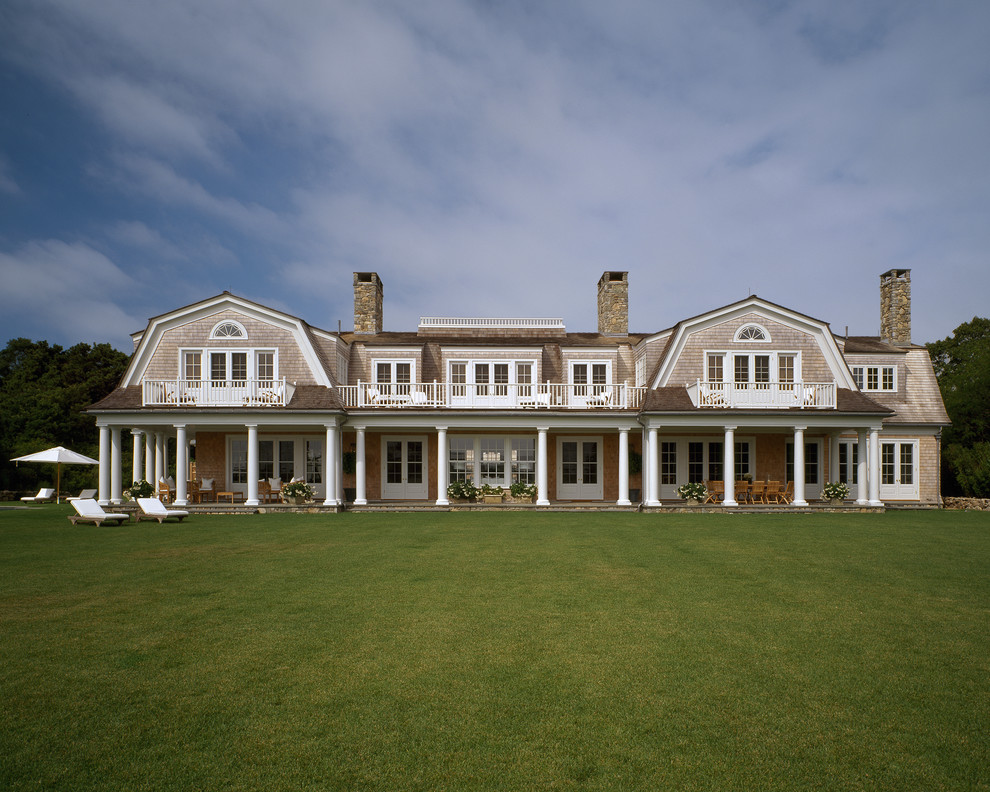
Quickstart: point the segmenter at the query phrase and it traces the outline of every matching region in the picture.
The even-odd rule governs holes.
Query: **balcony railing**
[[[713,382],[697,380],[696,384],[689,386],[688,391],[695,406],[705,408],[759,408],[776,409],[799,408],[824,409],[836,407],[836,383],[773,382],[741,383]]]
[[[207,407],[252,406],[284,406],[291,398],[293,387],[282,378],[278,380],[145,380],[143,384],[143,405],[148,406],[184,406]]]
[[[539,409],[638,409],[642,404],[646,389],[620,385],[518,384],[467,384],[434,382],[430,383],[364,383],[337,388],[346,408],[394,408]]]

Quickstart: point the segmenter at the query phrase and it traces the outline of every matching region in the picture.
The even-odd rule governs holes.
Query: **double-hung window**
[[[871,391],[896,391],[896,366],[852,366],[852,374],[857,386],[860,390]]]
[[[375,374],[375,382],[383,396],[409,396],[413,379],[414,370],[413,361],[376,361],[374,370]]]
[[[571,367],[571,381],[574,388],[574,394],[579,397],[591,395],[598,395],[607,389],[610,379],[610,366],[608,362],[572,362]]]

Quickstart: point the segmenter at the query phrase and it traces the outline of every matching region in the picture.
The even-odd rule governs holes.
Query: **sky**
[[[840,334],[878,335],[880,274],[893,268],[912,270],[913,341],[921,343],[949,336],[958,325],[990,310],[990,2],[895,0],[545,0],[338,2],[334,0],[4,0],[0,7],[0,344],[18,336],[60,344],[107,342],[126,352],[150,318],[228,290],[330,330],[353,328],[353,271],[378,271],[384,285],[385,330],[414,330],[421,316],[560,317],[570,331],[595,331],[597,281],[604,271],[629,271],[630,331],[648,333],[754,294],[829,323]]]

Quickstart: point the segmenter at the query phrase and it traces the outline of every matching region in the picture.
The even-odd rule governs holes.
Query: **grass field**
[[[476,514],[195,516],[179,526],[70,527],[65,506],[0,512],[0,785],[3,790],[777,790],[987,790],[990,782],[990,514],[925,512],[872,515],[687,515],[482,513]]]

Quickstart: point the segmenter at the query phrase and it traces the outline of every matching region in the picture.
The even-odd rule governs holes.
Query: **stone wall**
[[[954,510],[963,510],[990,511],[990,499],[969,498],[959,497],[946,497],[944,500],[944,508]]]
[[[911,344],[911,305],[910,270],[890,270],[881,276],[881,338],[897,346],[906,346]]]
[[[598,284],[598,332],[603,335],[628,335],[628,272],[604,272]]]

